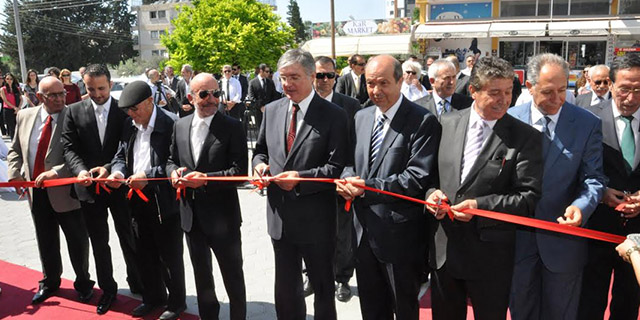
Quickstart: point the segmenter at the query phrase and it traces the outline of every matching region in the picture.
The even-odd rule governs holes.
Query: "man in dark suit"
[[[28,197],[36,233],[36,238],[41,260],[43,275],[39,288],[32,300],[32,304],[42,303],[60,287],[62,268],[59,233],[61,228],[64,233],[72,265],[76,275],[74,287],[78,292],[80,301],[87,302],[92,298],[94,282],[90,280],[88,269],[89,263],[88,259],[89,243],[86,229],[79,202],[70,196],[71,185],[43,189],[30,187]],[[60,137],[62,129],[61,123],[66,113],[64,87],[61,81],[53,77],[45,77],[39,84],[38,100],[44,103],[40,106],[26,109],[18,113],[15,138],[7,156],[9,181],[35,181],[37,188],[46,180],[73,176],[64,160]]]
[[[625,236],[631,233],[640,233],[640,208],[638,196],[640,181],[639,155],[640,145],[637,138],[640,116],[640,95],[630,91],[640,89],[640,56],[630,55],[617,59],[613,62],[609,78],[614,81],[611,89],[612,99],[586,108],[602,120],[604,173],[609,180],[602,200],[587,223],[587,228]],[[612,272],[615,279],[611,294],[610,319],[637,319],[640,300],[640,291],[631,265],[622,260],[613,250],[617,245],[589,239],[587,264],[584,269],[578,319],[603,319],[607,304]],[[620,212],[614,209],[624,202],[628,202]]]
[[[354,254],[353,212],[352,210],[346,211],[344,209],[345,202],[342,197],[338,197],[337,221],[338,221],[336,250],[335,271],[335,280],[337,284],[335,295],[338,301],[345,302],[349,301],[352,294],[348,283],[353,275],[355,265]],[[357,99],[338,93],[333,90],[336,80],[335,63],[333,59],[325,56],[319,56],[315,58],[316,72],[314,82],[314,87],[318,95],[325,99],[343,108],[347,112],[349,128],[353,125],[354,115],[361,107]],[[313,290],[309,281],[305,278],[305,294],[311,294]],[[349,143],[351,147],[351,140]]]
[[[430,251],[430,264],[434,271],[432,275],[432,311],[434,320],[444,319],[451,320],[466,319],[468,296],[472,302],[475,318],[480,319],[505,319],[508,306],[514,258],[515,225],[484,218],[475,217],[460,210],[475,208],[525,216],[532,214],[541,191],[542,154],[541,134],[529,126],[506,114],[510,104],[514,73],[510,63],[495,57],[485,57],[478,60],[473,69],[470,84],[470,90],[475,101],[471,107],[458,112],[446,113],[441,120],[443,131],[438,156],[440,188],[434,191],[429,191],[427,199],[430,203],[450,202],[453,219],[448,219],[446,211],[433,206],[426,206],[439,222],[433,224],[431,229],[432,245]]]
[[[595,65],[589,69],[589,79],[588,81],[591,87],[591,91],[587,93],[576,96],[576,105],[585,108],[599,104],[599,103],[611,100],[611,94],[610,90],[612,82],[609,76],[610,71],[608,66],[600,64],[602,65]]]
[[[304,258],[308,277],[315,292],[314,303],[315,316],[320,319],[336,319],[334,292],[334,257],[336,238],[336,200],[333,184],[302,182],[285,179],[302,177],[327,178],[338,178],[345,164],[348,150],[347,135],[348,119],[344,110],[315,94],[312,86],[316,73],[314,60],[310,53],[299,49],[288,50],[279,60],[278,67],[286,97],[268,105],[258,138],[253,163],[255,171],[262,173],[269,172],[275,179],[268,187],[267,222],[275,253],[275,302],[278,319],[303,319],[306,313],[301,274],[301,263]]]
[[[431,95],[428,95],[415,101],[415,103],[424,107],[440,119],[443,113],[449,112],[455,110],[460,110],[470,107],[473,101],[471,97],[454,92],[456,85],[456,70],[454,65],[449,61],[445,59],[439,59],[433,62],[429,70],[429,79],[434,89]]]
[[[241,100],[243,103],[248,93],[248,81],[247,77],[243,74],[242,75],[242,70],[239,64],[235,62],[232,66],[232,71],[234,79],[235,78],[240,82],[242,91]]]
[[[187,64],[182,66],[181,71],[182,78],[179,81],[176,86],[176,94],[175,98],[180,106],[180,109],[178,110],[178,114],[180,118],[187,116],[193,113],[193,107],[187,97],[190,87],[189,89],[190,82],[193,76],[193,70],[191,66]]]
[[[139,270],[145,270],[140,274],[144,287],[143,302],[133,310],[132,315],[136,317],[143,317],[158,307],[167,305],[166,309],[158,319],[165,320],[177,319],[180,313],[186,309],[185,300],[185,277],[183,259],[183,240],[177,201],[175,201],[175,192],[168,181],[157,181],[149,182],[136,179],[161,178],[167,177],[165,167],[169,153],[174,122],[177,116],[154,106],[152,91],[144,81],[131,82],[123,91],[117,106],[129,115],[122,134],[118,151],[112,162],[109,186],[116,189],[121,187],[122,179],[127,179],[129,187],[142,193],[149,201],[145,201],[134,193],[128,203],[133,217]]]
[[[95,259],[98,283],[103,292],[96,311],[100,314],[106,313],[116,298],[117,284],[113,277],[113,267],[111,259],[111,250],[109,246],[108,209],[111,213],[127,267],[127,280],[132,293],[141,292],[142,287],[135,261],[136,259],[130,213],[126,207],[125,190],[113,190],[109,193],[104,190],[97,195],[96,187],[91,180],[92,176],[99,178],[107,178],[110,163],[116,153],[126,114],[117,107],[117,101],[110,96],[110,73],[105,65],[88,65],[84,78],[90,98],[69,106],[63,123],[62,138],[65,159],[73,175],[85,181],[74,185],[74,194],[81,203]]]
[[[548,53],[535,56],[529,59],[526,86],[532,97],[532,102],[510,108],[509,114],[543,133],[542,150],[544,165],[541,197],[535,209],[534,218],[572,226],[584,226],[602,197],[606,183],[602,165],[602,136],[601,121],[591,113],[574,105],[565,102],[569,71],[568,63],[558,55]],[[520,228],[517,232],[514,270],[510,306],[511,315],[514,320],[525,319],[577,319],[577,313],[582,281],[582,272],[587,260],[587,239],[528,228]]]
[[[218,319],[220,307],[214,287],[211,249],[216,256],[230,302],[230,319],[246,319],[246,295],[244,277],[242,266],[241,236],[240,232],[241,216],[239,201],[236,186],[232,183],[189,179],[197,178],[246,175],[247,161],[247,150],[246,139],[241,122],[223,114],[218,109],[220,93],[217,81],[210,73],[200,73],[190,82],[190,91],[187,97],[196,109],[195,114],[176,121],[171,148],[171,154],[167,163],[167,172],[171,172],[173,187],[186,189],[180,200],[181,225],[185,232],[195,277],[199,314],[203,320]]]
[[[280,94],[276,91],[274,82],[269,78],[271,69],[266,64],[262,63],[258,67],[259,72],[257,76],[249,82],[249,86],[248,93],[245,99],[251,103],[250,107],[256,119],[256,125],[260,128],[264,112],[265,106],[271,102],[280,98]]]
[[[427,189],[436,185],[435,157],[442,130],[435,116],[423,108],[411,102],[401,94],[402,80],[402,65],[393,57],[384,55],[372,58],[366,68],[367,88],[375,107],[366,108],[356,114],[353,136],[355,143],[355,157],[353,163],[346,167],[342,175],[347,181],[336,185],[338,193],[347,200],[354,200],[355,222],[358,245],[356,253],[356,271],[361,310],[364,319],[394,319],[394,314],[397,319],[419,319],[418,296],[423,268],[426,239],[427,218],[422,206],[392,198],[375,192],[366,191],[358,186],[363,185],[412,197],[423,197]]]
[[[361,105],[365,105],[369,99],[369,96],[367,91],[364,71],[366,64],[364,57],[358,54],[353,54],[349,60],[349,64],[351,71],[338,79],[336,87],[336,92],[352,97],[358,100]]]
[[[445,58],[445,59],[450,61],[456,69],[456,78],[455,93],[463,95],[470,96],[469,88],[470,76],[463,74],[460,70],[460,64],[456,55],[451,55]]]
[[[164,84],[171,88],[174,92],[177,90],[177,85],[179,81],[179,78],[175,76],[173,67],[169,65],[166,65],[164,69],[165,76],[164,80]]]

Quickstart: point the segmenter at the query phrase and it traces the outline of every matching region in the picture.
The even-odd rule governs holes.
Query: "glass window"
[[[500,53],[500,57],[511,63],[514,68],[523,67],[525,66],[529,57],[533,56],[534,50],[534,43],[532,42],[504,41],[499,44]]]
[[[150,19],[156,19],[157,17],[157,11],[152,11],[148,12],[150,13]]]
[[[568,42],[568,55],[567,60],[572,68],[580,68],[589,65],[603,64],[605,62],[606,50],[606,41],[577,41],[575,42]]]
[[[550,14],[550,6],[551,0],[538,0],[537,9],[538,7],[537,16],[549,16]]]
[[[159,56],[159,50],[152,50],[152,56]]]
[[[569,1],[570,0],[554,0],[553,3],[553,16],[561,16],[568,15]],[[576,0],[572,0],[572,4],[574,1]]]
[[[536,16],[556,16],[579,15],[605,15],[609,14],[609,0],[502,0],[500,13],[501,17]],[[622,0],[620,13],[624,13],[623,10],[628,10],[628,13],[640,13],[640,2],[636,0]],[[551,12],[551,3],[553,3],[553,12]]]
[[[166,11],[162,10],[163,11],[158,11],[158,18],[165,18],[166,16]]]
[[[502,0],[500,6],[500,16],[503,17],[529,16],[536,16],[536,0]]]
[[[154,31],[150,31],[150,35],[151,39],[159,39],[159,32],[156,30],[152,30]]]
[[[640,1],[634,0],[620,0],[619,5],[619,13],[622,14],[640,14]]]
[[[571,0],[570,15],[609,15],[609,0]],[[637,3],[639,1],[632,1]]]

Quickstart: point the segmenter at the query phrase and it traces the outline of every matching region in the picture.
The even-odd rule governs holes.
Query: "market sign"
[[[361,36],[387,34],[407,34],[411,32],[411,18],[404,17],[406,18],[366,20],[356,20],[336,22],[336,36]],[[314,23],[311,28],[312,38],[331,37],[331,24],[328,22],[323,22],[321,23]]]
[[[378,25],[374,21],[370,20],[362,20],[358,21],[350,21],[344,24],[343,30],[347,35],[352,36],[361,36],[374,34],[378,30]]]

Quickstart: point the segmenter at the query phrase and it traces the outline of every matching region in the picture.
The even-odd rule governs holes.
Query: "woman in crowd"
[[[415,101],[429,94],[425,87],[420,83],[419,78],[421,74],[422,70],[420,63],[415,61],[407,60],[402,64],[403,76],[404,81],[402,82],[401,92],[405,97],[411,101]]]
[[[589,91],[588,84],[589,86],[588,79],[588,72],[591,66],[587,64],[584,68],[579,79],[576,81],[575,86],[575,91],[574,95],[577,96],[581,94],[588,93]]]
[[[22,94],[15,76],[11,73],[7,73],[5,76],[5,84],[0,91],[0,97],[3,101],[3,116],[8,135],[13,139],[16,123],[16,115],[22,103]]]
[[[71,82],[71,71],[67,69],[62,69],[60,73],[60,79],[63,83],[64,87],[66,91],[66,105],[70,105],[74,103],[82,100],[82,96],[79,87],[75,84]]]
[[[35,107],[40,103],[36,95],[38,91],[38,85],[39,81],[38,76],[36,70],[30,69],[27,74],[27,79],[24,88],[24,97],[28,103],[29,107]]]

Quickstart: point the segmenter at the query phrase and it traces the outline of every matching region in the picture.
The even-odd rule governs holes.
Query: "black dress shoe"
[[[308,276],[305,275],[304,278],[303,287],[303,291],[304,297],[307,297],[313,294],[314,292],[314,290],[309,280]]]
[[[336,288],[335,295],[338,301],[344,302],[348,302],[351,298],[352,297],[352,293],[350,287],[347,283],[338,283],[337,287]]]
[[[32,300],[32,304],[38,304],[43,302],[51,296],[57,291],[57,289],[41,288],[36,293],[33,297]]]
[[[105,314],[110,308],[112,304],[116,299],[116,294],[106,293],[104,293],[100,299],[97,306],[97,314]]]
[[[83,303],[87,303],[92,299],[93,295],[93,288],[92,288],[85,292],[78,291],[78,293],[79,301]]]
[[[174,311],[168,309],[162,313],[158,319],[161,320],[173,320],[178,319],[178,318],[182,312],[184,312],[186,310],[186,306],[184,306]]]
[[[132,311],[132,316],[137,317],[142,317],[148,314],[154,310],[157,306],[143,303],[139,305]]]

